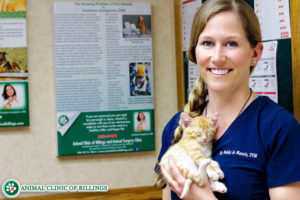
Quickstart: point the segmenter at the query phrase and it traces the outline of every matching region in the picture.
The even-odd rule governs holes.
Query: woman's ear
[[[262,55],[263,51],[263,44],[262,42],[258,42],[258,43],[254,49],[253,50],[253,54],[251,60],[252,63],[253,61],[254,66],[257,64]]]

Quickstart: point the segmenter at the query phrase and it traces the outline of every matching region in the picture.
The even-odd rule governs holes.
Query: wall
[[[154,64],[155,120],[156,142],[156,151],[133,153],[124,153],[100,155],[57,157],[57,146],[55,116],[55,87],[52,28],[52,10],[53,0],[27,0],[27,23],[28,45],[29,91],[30,115],[30,127],[20,128],[0,128],[0,181],[1,185],[6,179],[11,178],[17,179],[22,184],[107,184],[111,188],[120,188],[152,185],[154,174],[153,169],[160,147],[161,132],[168,119],[177,111],[176,74],[174,23],[174,5],[173,0],[151,0],[152,6],[153,59]],[[120,2],[125,0],[117,0]]]

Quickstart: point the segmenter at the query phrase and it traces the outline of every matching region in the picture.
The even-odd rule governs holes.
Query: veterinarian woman
[[[17,100],[15,88],[10,84],[6,84],[4,87],[2,95],[4,100],[4,104],[3,109],[7,109],[11,108],[18,107],[18,100]]]
[[[238,200],[270,200],[300,200],[300,125],[292,115],[267,97],[257,95],[249,87],[249,76],[262,55],[263,47],[259,23],[257,18],[251,7],[242,0],[207,0],[199,9],[195,15],[192,26],[190,45],[188,55],[190,60],[196,63],[201,74],[197,81],[197,85],[190,95],[188,103],[185,107],[184,112],[193,117],[199,115],[210,116],[218,112],[217,134],[216,133],[212,156],[220,165],[225,175],[223,181],[229,190],[225,194],[213,193],[210,187],[209,180],[201,187],[193,183],[185,199],[193,199],[202,200],[215,199]],[[185,178],[181,175],[171,156],[168,162],[171,168],[172,176],[164,175],[168,185],[163,191],[163,199],[178,199],[183,189]],[[159,159],[171,144],[175,129],[178,125],[179,112],[168,123],[164,130],[162,138],[162,146]]]

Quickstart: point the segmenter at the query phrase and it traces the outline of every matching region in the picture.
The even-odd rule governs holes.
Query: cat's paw
[[[214,181],[217,181],[219,179],[219,175],[214,171],[210,169],[207,169],[207,174],[210,179]]]
[[[207,174],[209,178],[215,181],[220,180],[218,179],[222,179],[224,178],[224,174],[222,170],[217,170],[209,168],[207,168]]]
[[[219,170],[215,170],[216,175],[217,173],[218,179],[223,179],[224,178],[224,174],[222,170],[220,168]]]
[[[212,160],[208,167],[207,168],[207,173],[208,175],[211,179],[216,181],[217,180],[222,179],[224,178],[224,174],[219,165],[216,161]]]
[[[219,182],[211,182],[211,187],[213,191],[221,193],[225,193],[227,192],[227,188],[223,183]]]
[[[203,170],[203,169],[207,168],[207,166],[211,163],[211,159],[205,158],[206,159],[202,159],[199,165],[199,170]]]

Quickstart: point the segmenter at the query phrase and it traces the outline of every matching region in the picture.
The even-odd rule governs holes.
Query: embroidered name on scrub
[[[244,157],[249,158],[255,158],[255,160],[258,156],[257,153],[247,152],[242,152],[238,150],[222,150],[224,151],[220,151],[219,155],[221,156],[222,155],[235,155]]]

